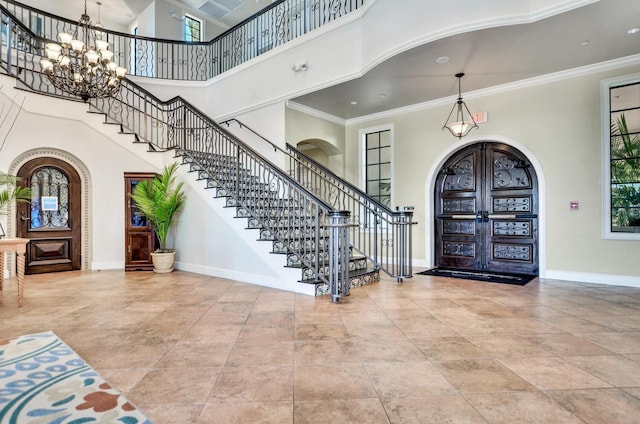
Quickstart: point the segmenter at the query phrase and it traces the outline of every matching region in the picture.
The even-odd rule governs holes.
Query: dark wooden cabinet
[[[139,212],[130,196],[136,185],[142,181],[151,179],[155,177],[155,173],[124,172],[125,192],[125,271],[148,270],[153,270],[151,254],[155,248],[155,235],[152,227],[147,218]]]

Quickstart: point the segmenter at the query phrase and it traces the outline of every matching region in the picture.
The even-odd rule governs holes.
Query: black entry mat
[[[436,267],[432,269],[420,272],[417,274],[455,278],[482,281],[496,283],[511,284],[523,286],[538,276],[537,275],[497,273],[484,271],[460,270]]]

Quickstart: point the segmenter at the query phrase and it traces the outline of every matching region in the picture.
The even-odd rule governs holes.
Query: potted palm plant
[[[133,190],[131,197],[139,211],[147,217],[155,230],[159,244],[156,250],[151,254],[155,273],[166,273],[173,271],[173,266],[175,251],[167,246],[169,232],[175,223],[178,215],[185,203],[186,196],[182,190],[184,182],[177,183],[175,175],[178,166],[177,162],[166,166],[161,173],[151,180],[141,181]]]
[[[23,187],[17,185],[19,179],[18,177],[0,172],[0,187],[3,187],[0,191],[0,216],[6,215],[8,205],[14,200],[18,203],[31,203],[31,191],[29,188]],[[4,231],[0,223],[0,239],[4,236]]]

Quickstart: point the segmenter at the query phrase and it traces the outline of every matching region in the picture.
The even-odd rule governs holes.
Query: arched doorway
[[[26,162],[19,170],[17,174],[21,179],[21,184],[32,188],[32,203],[17,206],[16,229],[17,236],[30,239],[26,257],[26,274],[76,270],[81,269],[81,186],[79,174],[70,164],[58,158],[41,157]]]
[[[483,142],[470,145],[458,151],[446,160],[436,179],[434,195],[435,203],[435,266],[471,270],[485,270],[500,272],[538,274],[538,183],[536,173],[527,157],[514,147],[502,143]]]

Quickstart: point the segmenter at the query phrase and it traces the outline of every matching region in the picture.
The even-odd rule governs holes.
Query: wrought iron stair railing
[[[349,282],[335,278],[349,278],[348,269],[352,264],[347,230],[336,236],[334,231],[327,232],[327,228],[348,228],[343,219],[348,217],[348,212],[335,210],[295,181],[284,171],[276,166],[183,99],[176,97],[168,101],[161,101],[143,88],[125,79],[117,96],[101,99],[89,99],[90,107],[100,112],[123,129],[136,134],[136,139],[147,143],[152,150],[175,150],[199,177],[207,181],[207,186],[217,188],[217,196],[228,197],[227,204],[238,208],[239,213],[252,220],[253,225],[263,230],[261,237],[273,242],[276,253],[286,253],[290,264],[303,268],[303,281],[323,284],[330,289],[335,301],[343,295],[348,295]],[[0,51],[0,68],[7,74],[16,78],[17,85],[32,91],[62,97],[66,96],[46,81],[46,77],[40,72],[38,63],[43,54],[46,40],[34,34],[0,5],[0,17],[4,31]]]
[[[412,210],[392,210],[387,206],[377,201],[360,189],[337,175],[327,168],[287,143],[286,151],[237,119],[231,119],[220,123],[228,126],[235,124],[249,132],[259,139],[269,144],[271,148],[283,155],[288,165],[288,172],[290,176],[336,210],[350,211],[352,223],[357,224],[350,229],[350,241],[353,247],[374,263],[375,267],[382,270],[399,281],[412,276],[412,228],[414,224]]]
[[[277,0],[264,9],[208,42],[192,43],[138,36],[100,28],[106,39],[113,47],[115,61],[121,66],[125,67],[130,75],[167,79],[201,81],[210,79],[256,57],[340,18],[362,7],[367,0]],[[35,34],[46,39],[55,40],[59,32],[74,32],[78,22],[42,11],[13,0],[0,0],[0,5]]]
[[[321,269],[345,270],[349,259],[349,248],[341,246],[328,256],[317,240],[313,246],[308,241],[309,230],[318,235],[323,225],[348,228],[350,224],[342,222],[344,218],[343,211],[334,210],[329,204],[316,197],[305,188],[238,139],[179,97],[163,102],[132,82],[125,80],[118,97],[106,99],[92,99],[91,106],[120,124],[122,128],[135,133],[137,138],[146,142],[155,150],[176,149],[191,162],[204,177],[213,180],[219,169],[203,159],[223,155],[233,159],[238,174],[236,180],[219,180],[239,205],[252,207],[247,201],[250,196],[242,187],[241,173],[249,169],[262,182],[270,185],[270,191],[289,199],[303,211],[303,216],[311,216],[313,228],[300,231],[301,241],[290,244],[292,240],[281,240],[283,246],[302,246],[299,250],[290,252],[297,257],[291,260],[304,264],[311,276],[332,286],[344,286],[344,282],[333,283],[326,278],[334,275]],[[64,93],[59,92],[50,84],[39,70],[38,62],[42,55],[46,40],[38,37],[0,5],[1,19],[4,38],[0,46],[0,67],[9,75],[16,77],[18,86],[41,93],[64,97]],[[271,235],[276,238],[280,228],[272,226],[262,215],[250,213]],[[335,222],[327,222],[328,217],[335,218]],[[198,157],[202,152],[207,155]]]

